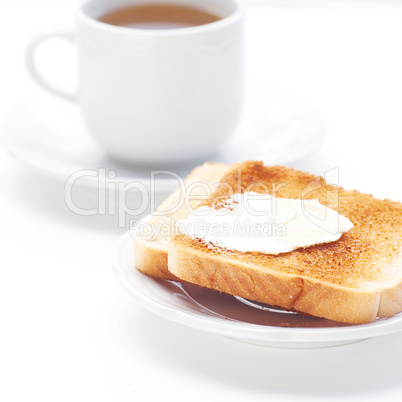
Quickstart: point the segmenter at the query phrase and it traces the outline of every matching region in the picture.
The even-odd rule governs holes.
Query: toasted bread
[[[402,203],[377,199],[357,191],[347,191],[339,187],[327,184],[323,178],[289,168],[277,166],[267,167],[258,161],[233,165],[222,178],[221,184],[212,195],[200,204],[219,209],[219,204],[230,197],[230,188],[235,192],[243,192],[252,187],[252,191],[261,192],[275,188],[275,196],[281,198],[318,199],[320,203],[335,210],[352,221],[354,227],[335,242],[316,245],[277,255],[271,255],[255,252],[244,252],[230,251],[206,244],[200,240],[179,233],[171,239],[169,251],[169,269],[171,273],[183,280],[205,287],[252,300],[299,311],[307,314],[353,324],[369,323],[380,317],[389,317],[402,311]]]
[[[146,234],[140,234],[134,237],[135,261],[137,269],[143,273],[156,278],[171,280],[181,280],[169,272],[168,267],[168,248],[170,236],[175,233],[176,228],[175,221],[185,216],[190,211],[198,206],[206,197],[212,193],[214,185],[218,183],[228,166],[222,163],[216,163],[208,162],[194,169],[186,179],[184,183],[184,189],[180,187],[175,190],[160,206],[157,210],[158,213],[151,216],[147,223],[150,229]]]

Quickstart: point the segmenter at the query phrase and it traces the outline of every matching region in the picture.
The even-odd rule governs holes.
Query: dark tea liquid
[[[140,4],[122,8],[111,12],[104,15],[97,19],[101,22],[116,26],[140,29],[174,29],[198,26],[208,24],[222,19],[222,17],[205,10],[191,6],[171,4]]]

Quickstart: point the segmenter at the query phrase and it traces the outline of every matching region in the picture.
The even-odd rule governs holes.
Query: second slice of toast
[[[144,234],[140,234],[134,237],[135,262],[137,269],[143,273],[156,278],[170,280],[181,280],[168,271],[168,247],[170,237],[175,234],[175,221],[186,216],[191,210],[195,208],[213,191],[213,187],[219,182],[224,173],[228,168],[227,164],[208,162],[195,168],[187,177],[184,182],[184,186],[176,189],[160,206],[157,210],[157,213],[150,217],[147,223],[149,230]]]

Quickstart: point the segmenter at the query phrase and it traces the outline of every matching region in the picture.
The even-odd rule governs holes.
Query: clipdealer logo
[[[71,175],[66,182],[64,188],[64,197],[66,205],[70,211],[80,216],[109,215],[118,215],[118,227],[126,227],[126,216],[138,216],[143,214],[148,210],[154,210],[156,205],[157,183],[157,177],[164,175],[168,175],[177,182],[177,186],[184,190],[184,181],[177,173],[169,171],[150,171],[149,182],[146,186],[147,180],[142,181],[134,180],[129,182],[118,180],[116,172],[112,170],[108,171],[104,168],[96,170],[81,170]],[[73,197],[74,189],[87,180],[96,181],[97,205],[91,208],[87,208],[82,205],[77,204]],[[139,199],[135,208],[129,206],[128,197]]]
[[[226,183],[219,183],[209,184],[199,181],[186,184],[181,176],[174,172],[166,170],[151,171],[147,180],[119,181],[115,171],[102,168],[96,170],[81,170],[71,175],[65,183],[64,192],[65,203],[69,210],[80,216],[111,215],[118,217],[118,227],[123,228],[127,227],[127,217],[134,217],[129,221],[130,231],[139,230],[139,220],[134,218],[143,215],[150,210],[153,216],[164,216],[175,213],[182,209],[184,213],[194,211],[194,206],[209,196],[219,187],[230,198],[241,188],[243,192],[257,192],[263,194],[268,194],[274,197],[281,197],[282,192],[289,184],[285,182],[277,182],[270,185],[263,183],[253,182],[245,188],[241,180],[241,171],[237,172],[239,178],[234,189]],[[339,213],[339,188],[332,186],[325,186],[325,182],[321,178],[317,177],[305,186],[300,195],[302,202],[316,196],[317,192],[326,195],[323,204]],[[158,183],[163,177],[167,177],[176,184],[177,197],[175,202],[171,203],[158,211],[156,211],[158,201],[157,194],[159,190]],[[74,200],[73,194],[76,187],[80,187],[87,180],[97,183],[94,187],[97,197],[96,204],[90,208],[82,206]],[[339,183],[339,168],[336,167],[324,173],[325,181],[335,185]],[[312,216],[307,208],[303,208],[303,214],[318,226],[327,219],[327,216]],[[281,228],[276,224],[270,224],[270,232],[280,236]],[[277,214],[275,202],[271,209],[271,215]],[[262,211],[252,210],[253,215],[262,215]],[[136,200],[134,207],[129,201]],[[212,204],[210,208],[215,209],[217,205]],[[244,205],[247,211],[248,205]]]

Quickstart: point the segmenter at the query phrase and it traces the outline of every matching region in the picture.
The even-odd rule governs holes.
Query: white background
[[[265,348],[244,344],[177,325],[151,314],[139,306],[117,286],[109,265],[112,249],[123,229],[119,229],[113,216],[79,217],[66,208],[63,197],[63,184],[41,176],[0,151],[0,401],[109,401],[210,400],[253,401],[324,400],[402,401],[402,378],[400,371],[402,356],[402,333],[341,347],[317,350],[285,350]],[[383,197],[402,201],[400,152],[402,125],[402,1],[250,1],[247,57],[249,72],[314,104],[323,114],[328,129],[324,146],[313,156],[294,166],[320,174],[339,166],[341,184]],[[74,1],[16,1],[0,1],[0,121],[15,104],[35,90],[24,68],[24,47],[36,32],[73,27]],[[87,192],[78,197],[95,197]]]

